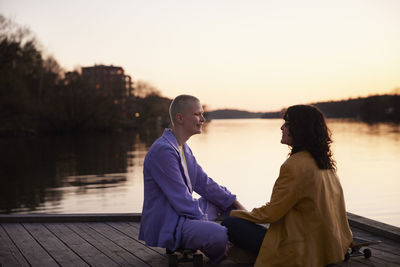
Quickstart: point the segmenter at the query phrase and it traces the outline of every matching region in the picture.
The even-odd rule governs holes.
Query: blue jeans
[[[258,254],[266,233],[267,232],[267,228],[250,221],[241,218],[233,217],[227,217],[222,221],[222,225],[228,229],[228,235],[229,239],[234,245],[251,251]]]

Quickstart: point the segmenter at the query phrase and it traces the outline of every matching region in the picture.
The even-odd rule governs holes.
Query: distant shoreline
[[[367,97],[336,101],[331,101],[311,103],[322,111],[327,118],[346,119],[352,119],[369,123],[389,122],[394,123],[400,123],[400,94],[395,94],[393,95],[376,95]],[[208,120],[219,119],[239,119],[262,118],[282,118],[282,111],[266,112],[252,112],[243,110],[231,109],[220,109],[205,113]]]

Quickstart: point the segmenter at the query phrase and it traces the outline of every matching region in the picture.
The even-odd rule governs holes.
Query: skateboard
[[[174,251],[167,249],[166,248],[166,252],[168,256],[169,267],[177,267],[179,262],[193,262],[193,266],[203,266],[203,256],[202,254],[197,252],[197,250],[191,249],[178,249]]]
[[[361,253],[361,248],[370,246],[371,245],[375,245],[381,243],[381,241],[377,240],[369,240],[358,238],[353,238],[353,241],[345,255],[344,261],[345,260],[346,261],[350,259],[350,257],[364,256],[365,258],[369,258],[373,255],[372,254],[371,250],[369,248],[365,248]]]

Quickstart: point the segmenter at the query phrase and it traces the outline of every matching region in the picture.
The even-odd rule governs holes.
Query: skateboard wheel
[[[344,257],[344,261],[348,261],[350,258],[350,253],[348,252],[347,251]]]
[[[178,265],[178,256],[175,254],[170,254],[169,256],[168,254],[169,267],[177,267]]]
[[[372,255],[372,253],[370,249],[364,249],[363,251],[365,259],[366,258],[370,258]]]
[[[201,254],[194,254],[193,257],[193,266],[203,266],[203,255]]]

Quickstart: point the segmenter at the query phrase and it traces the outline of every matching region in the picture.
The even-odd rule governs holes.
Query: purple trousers
[[[203,252],[206,256],[210,258],[211,263],[216,265],[223,260],[227,242],[228,240],[227,228],[213,221],[218,217],[224,217],[228,215],[231,209],[226,211],[219,210],[215,205],[200,198],[200,207],[207,216],[209,221],[195,220],[186,219],[182,228],[182,236],[180,244],[180,248],[197,249]]]

